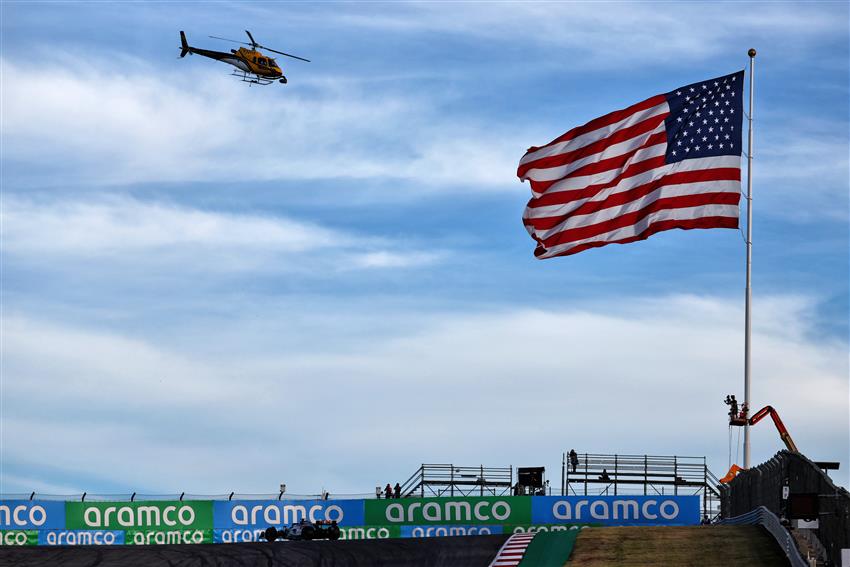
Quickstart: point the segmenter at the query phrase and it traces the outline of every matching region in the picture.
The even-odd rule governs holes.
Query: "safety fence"
[[[303,520],[338,522],[342,539],[413,537],[559,531],[582,525],[694,525],[700,522],[700,501],[698,496],[666,496],[525,496],[338,500],[334,499],[301,500],[277,499],[240,500],[184,500],[58,501],[32,499],[0,500],[0,545],[98,545],[196,543],[225,543],[260,540],[266,527],[286,525]]]
[[[783,550],[792,567],[809,567],[809,564],[802,557],[795,543],[793,538],[786,528],[782,526],[777,516],[764,506],[760,506],[754,510],[745,514],[731,518],[723,519],[720,524],[743,525],[761,525],[769,532]]]
[[[234,492],[211,495],[207,494],[177,493],[157,494],[151,493],[88,493],[64,494],[50,494],[38,492],[29,493],[0,493],[0,501],[15,500],[62,501],[81,501],[88,502],[101,501],[114,502],[192,500],[228,501],[237,500],[286,500],[303,501],[328,499],[332,497],[336,500],[359,500],[376,498],[376,493],[356,493],[332,494],[327,492],[319,494],[294,494],[281,492],[275,493],[238,493]]]

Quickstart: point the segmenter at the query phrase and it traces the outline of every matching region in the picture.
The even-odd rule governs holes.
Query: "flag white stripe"
[[[673,220],[691,220],[706,217],[728,217],[737,219],[739,214],[739,207],[735,205],[706,205],[696,207],[661,210],[649,215],[635,224],[631,225],[581,240],[574,241],[549,248],[537,258],[543,259],[556,256],[580,245],[592,242],[609,242],[633,237],[643,232],[653,224],[660,221]]]
[[[632,126],[652,117],[662,114],[669,113],[669,105],[665,102],[659,105],[637,112],[622,120],[604,127],[575,137],[569,140],[541,148],[533,152],[528,153],[520,160],[520,166],[532,161],[578,149],[596,141],[608,137],[615,131]]]
[[[663,122],[652,131],[639,134],[629,139],[607,146],[602,151],[570,162],[564,165],[539,169],[535,168],[528,170],[521,179],[536,181],[550,181],[562,178],[577,169],[588,164],[626,154],[644,145],[650,136],[665,131],[665,126]],[[621,165],[615,168],[620,169]]]
[[[670,185],[661,187],[646,195],[624,204],[606,208],[594,213],[581,215],[573,215],[554,227],[544,230],[536,229],[533,235],[544,240],[559,232],[571,229],[598,224],[642,209],[658,199],[709,193],[740,193],[740,181],[707,181]]]

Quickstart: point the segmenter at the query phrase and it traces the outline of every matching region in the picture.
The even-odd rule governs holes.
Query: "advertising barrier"
[[[213,501],[141,501],[137,502],[67,502],[65,512],[66,529],[79,529],[160,530],[164,531],[209,530],[213,529]]]
[[[57,501],[2,500],[0,504],[0,530],[52,529],[50,528],[64,529],[66,521],[65,516],[66,502]]]
[[[657,496],[544,496],[532,498],[532,518],[534,523],[591,523],[605,525],[691,525],[698,524],[700,520],[700,506],[699,497],[694,495],[682,496]]]
[[[324,520],[335,521],[341,526],[361,526],[367,523],[364,519],[364,500],[285,500],[280,501],[254,500],[250,501],[213,501],[214,528],[239,529],[265,528],[271,525],[289,524],[304,519],[311,521]]]
[[[410,498],[390,500],[365,500],[365,514],[366,524],[411,525],[454,524],[492,524],[531,523],[531,497],[513,496],[500,497],[417,498]]]
[[[305,519],[309,521],[327,520],[336,521],[340,527],[340,539],[374,539],[499,534],[578,529],[584,525],[696,525],[700,519],[700,500],[698,495],[685,496],[533,496],[421,498],[378,500],[285,500],[90,502],[0,500],[0,546],[19,545],[69,546],[78,545],[138,545],[224,543],[263,541],[262,534],[269,525],[278,527]]]

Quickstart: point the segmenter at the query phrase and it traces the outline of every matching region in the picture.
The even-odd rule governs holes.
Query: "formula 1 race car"
[[[336,521],[322,520],[311,522],[306,519],[301,520],[279,530],[272,526],[267,528],[264,533],[265,538],[269,543],[273,542],[279,538],[290,540],[305,540],[322,539],[337,540],[340,536],[340,529]]]

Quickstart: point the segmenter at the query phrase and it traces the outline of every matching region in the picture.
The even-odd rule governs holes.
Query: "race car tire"
[[[328,539],[333,540],[338,540],[340,536],[340,530],[338,526],[333,526],[329,528],[328,533]]]
[[[265,538],[269,543],[273,543],[277,539],[278,535],[277,530],[273,527],[268,527],[264,533]]]
[[[301,535],[301,539],[308,540],[313,540],[315,533],[315,529],[311,526],[307,526],[302,529]]]

